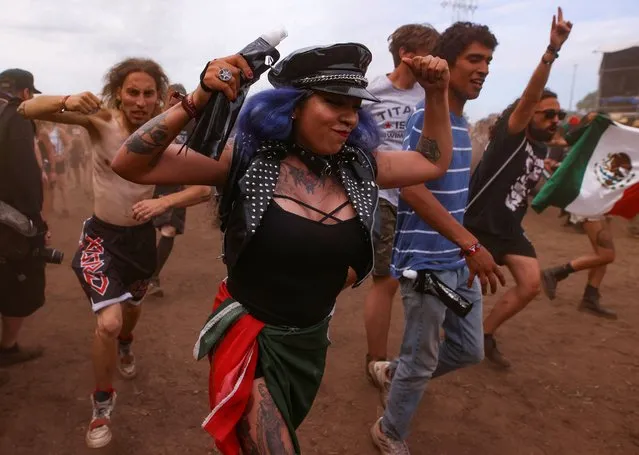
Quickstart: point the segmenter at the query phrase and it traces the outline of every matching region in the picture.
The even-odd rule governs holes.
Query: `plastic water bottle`
[[[241,50],[239,54],[245,58],[253,73],[253,79],[241,77],[240,88],[236,100],[230,102],[222,92],[213,93],[194,129],[193,134],[187,143],[189,147],[200,153],[218,160],[222,153],[250,88],[259,78],[265,72],[280,59],[280,55],[276,47],[288,35],[285,29],[278,29],[264,34]]]

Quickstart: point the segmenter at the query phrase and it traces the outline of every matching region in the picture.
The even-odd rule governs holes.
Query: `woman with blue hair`
[[[428,95],[423,134],[415,151],[396,152],[376,151],[380,136],[371,117],[360,108],[362,100],[377,101],[366,89],[365,73],[372,58],[369,50],[361,44],[349,43],[300,50],[284,58],[268,74],[275,88],[250,97],[240,115],[233,149],[225,151],[218,162],[195,152],[183,153],[170,142],[191,118],[195,118],[208,102],[212,91],[222,91],[230,101],[237,97],[240,77],[253,78],[251,69],[240,55],[212,60],[201,78],[201,85],[178,105],[147,123],[126,141],[111,166],[124,179],[143,184],[203,184],[221,187],[220,217],[224,240],[223,256],[228,273],[216,296],[213,312],[201,332],[193,353],[198,359],[208,355],[211,363],[209,398],[212,411],[203,424],[223,454],[278,454],[301,453],[295,431],[307,414],[321,384],[328,344],[328,328],[337,296],[344,288],[361,284],[373,267],[371,232],[378,187],[397,188],[435,179],[446,173],[453,151],[447,96],[449,73],[446,61],[432,56],[405,59]]]

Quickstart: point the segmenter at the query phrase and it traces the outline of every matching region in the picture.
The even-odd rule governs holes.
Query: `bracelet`
[[[552,46],[553,45],[548,45],[546,50],[550,53],[554,55],[555,58],[559,57],[559,55],[558,53],[560,49],[557,49]]]
[[[60,110],[58,111],[61,113],[67,111],[66,103],[70,95],[67,95],[63,97],[62,106]]]
[[[555,60],[554,58],[551,60],[546,60],[545,61],[544,56],[542,56],[541,61],[544,65],[551,65],[554,61]]]
[[[468,248],[464,250],[463,248],[461,249],[460,256],[465,257],[470,257],[477,253],[482,247],[483,246],[479,243],[475,243]]]
[[[197,109],[193,101],[192,96],[191,94],[188,95],[183,97],[181,101],[181,105],[184,110],[185,110],[187,114],[191,119],[196,118],[198,114]]]

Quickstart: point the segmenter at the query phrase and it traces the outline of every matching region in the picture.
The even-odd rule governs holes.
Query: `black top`
[[[223,257],[229,271],[233,269],[256,233],[261,229],[262,219],[270,205],[279,174],[281,160],[291,153],[291,144],[274,141],[265,141],[257,149],[255,156],[248,160],[244,160],[244,155],[238,146],[247,140],[243,136],[236,139],[232,162],[227,182],[222,192],[219,210],[221,229],[224,233],[223,250]],[[366,266],[357,270],[357,280],[354,287],[360,285],[372,270],[373,264],[372,237],[373,217],[377,202],[378,189],[375,182],[376,174],[376,164],[374,158],[360,150],[346,145],[331,161],[331,171],[344,188],[348,199],[357,214],[360,231],[369,244],[368,250],[364,253]]]
[[[522,233],[521,223],[528,207],[528,196],[542,175],[547,150],[545,144],[532,141],[526,138],[525,131],[517,134],[509,134],[507,130],[508,120],[504,119],[497,127],[495,138],[489,144],[471,179],[469,191],[469,204],[518,148],[519,150],[514,157],[476,201],[466,210],[464,224],[469,230],[489,233],[505,239],[514,238]]]
[[[0,92],[0,103],[7,103],[0,117],[0,200],[8,204],[29,218],[38,226],[42,225],[41,213],[43,201],[43,193],[41,175],[41,170],[36,159],[34,147],[35,130],[33,122],[24,118],[17,113],[17,108],[21,102],[21,100]]]
[[[366,267],[369,245],[357,217],[331,224],[315,221],[284,210],[273,199],[262,219],[261,224],[234,267],[230,269],[227,283],[230,294],[237,300],[256,318],[271,325],[298,327],[309,327],[322,321],[331,313],[338,295],[344,286],[349,266],[360,272]]]

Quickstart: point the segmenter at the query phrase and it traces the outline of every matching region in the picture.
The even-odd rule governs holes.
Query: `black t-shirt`
[[[0,116],[0,200],[12,206],[37,224],[42,224],[41,213],[43,201],[43,193],[41,175],[41,170],[36,158],[34,146],[35,130],[33,122],[22,117],[16,110],[21,101],[16,98],[12,98],[0,92],[0,102],[8,100],[8,104]]]
[[[562,162],[567,155],[569,151],[569,147],[557,146],[548,147],[547,157],[558,162]]]
[[[488,233],[507,239],[515,237],[522,232],[521,223],[528,207],[528,196],[542,175],[547,149],[544,144],[528,140],[524,132],[510,135],[507,130],[507,119],[503,119],[497,127],[495,137],[490,142],[480,162],[471,178],[469,193],[469,204],[485,186],[517,149],[519,149],[515,156],[465,213],[464,223],[470,230]]]

